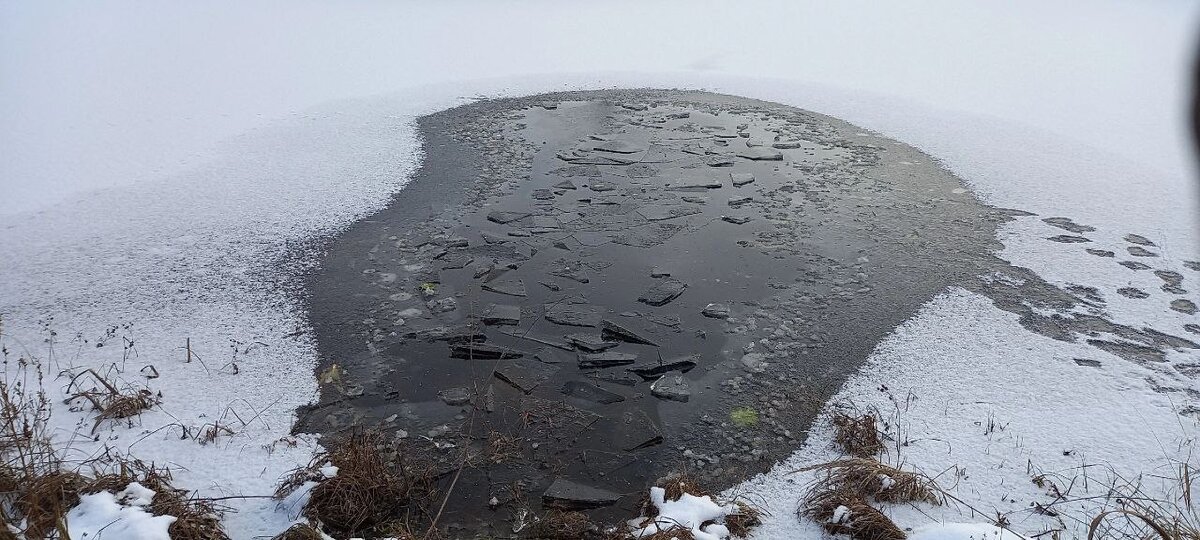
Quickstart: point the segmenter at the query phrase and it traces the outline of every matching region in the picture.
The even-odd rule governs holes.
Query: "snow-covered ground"
[[[1065,343],[1029,333],[1018,324],[1016,316],[997,310],[987,298],[955,289],[930,302],[877,349],[867,367],[841,390],[840,398],[863,410],[877,410],[894,426],[889,461],[929,475],[969,505],[953,503],[941,508],[894,506],[887,511],[900,526],[913,527],[933,521],[990,521],[1003,513],[1016,531],[1031,535],[1064,526],[1056,520],[1035,512],[1032,503],[1047,505],[1054,500],[1048,488],[1035,485],[1032,478],[1046,473],[1062,490],[1074,483],[1070,499],[1102,495],[1118,475],[1131,480],[1145,473],[1148,493],[1161,493],[1176,472],[1166,458],[1188,460],[1198,431],[1195,418],[1177,415],[1180,397],[1153,392],[1141,378],[1157,374],[1085,345]],[[730,491],[739,495],[769,502],[773,514],[757,538],[785,538],[818,533],[816,524],[798,522],[793,512],[813,473],[791,474],[798,469],[837,458],[828,429],[817,429],[799,452],[772,472]],[[1066,538],[1086,537],[1086,525],[1105,499],[1055,505],[1067,528]],[[1074,357],[1101,360],[1100,370],[1076,365]]]
[[[315,396],[314,349],[287,276],[306,262],[280,259],[290,250],[379,208],[402,186],[421,158],[413,118],[478,96],[515,95],[560,89],[642,86],[692,87],[772,100],[840,117],[922,148],[962,176],[987,203],[1091,224],[1096,247],[1120,251],[1127,232],[1151,237],[1160,245],[1156,267],[1200,278],[1181,264],[1200,258],[1197,203],[1183,113],[1197,2],[1029,2],[990,6],[947,1],[880,5],[863,2],[544,2],[518,4],[468,1],[409,3],[0,3],[0,273],[0,312],[9,349],[42,358],[50,373],[86,365],[162,392],[162,406],[129,426],[104,426],[92,442],[90,420],[64,409],[53,417],[59,434],[82,457],[111,446],[172,467],[179,484],[212,495],[266,495],[282,472],[307,460],[316,442],[288,436],[294,409]],[[1151,385],[1194,386],[1173,373],[1136,366],[1093,348],[1053,341],[1028,332],[981,296],[949,290],[894,333],[840,395],[856,404],[894,410],[890,395],[904,403],[905,462],[935,474],[952,465],[971,468],[957,481],[957,495],[985,512],[1013,510],[1014,529],[1037,533],[1044,524],[1022,507],[1043,494],[1029,481],[1029,466],[1046,472],[1102,462],[1122,471],[1152,471],[1196,433],[1195,419],[1176,414],[1180,397],[1151,390]],[[1186,336],[1181,324],[1199,320],[1167,309],[1156,279],[1043,240],[1056,232],[1037,218],[1020,218],[1004,228],[1002,256],[1054,283],[1092,285],[1103,291],[1110,320]],[[770,497],[772,514],[758,537],[788,538],[817,530],[792,514],[803,478],[785,473],[830,456],[827,433],[818,432],[789,462],[735,490]],[[285,527],[289,516],[259,498],[236,502],[226,524],[236,539],[269,536]],[[932,516],[896,508],[901,524],[989,519],[954,507]],[[1113,291],[1133,283],[1153,294],[1130,302]],[[215,423],[231,429],[204,445],[194,436]],[[1072,358],[1100,359],[1100,369],[1080,367]],[[187,340],[200,360],[184,363]],[[1006,427],[984,434],[991,420]],[[149,364],[160,377],[142,376]]]

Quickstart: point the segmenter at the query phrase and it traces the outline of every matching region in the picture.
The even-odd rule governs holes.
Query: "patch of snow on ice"
[[[149,491],[151,499],[154,493],[134,483],[118,494],[105,491],[81,496],[79,503],[67,512],[66,523],[70,537],[79,540],[171,540],[167,530],[177,519],[172,516],[155,516],[142,509],[141,498],[123,502],[123,498],[135,493],[139,497]]]
[[[834,511],[829,519],[829,523],[838,524],[848,522],[852,516],[852,514],[849,508],[843,505],[839,505]]]
[[[689,531],[696,540],[726,540],[730,531],[721,523],[725,517],[737,511],[736,505],[720,505],[713,501],[712,496],[697,496],[684,492],[679,499],[670,501],[665,500],[665,489],[653,486],[650,490],[650,500],[658,510],[658,515],[647,524],[645,519],[635,519],[629,523],[635,529],[632,535],[636,538],[642,538],[664,531],[681,528]],[[705,526],[701,525],[708,521],[717,522]]]
[[[340,468],[331,464],[329,464],[320,468],[319,472],[327,479],[336,477]]]
[[[288,517],[287,526],[288,526],[300,519],[300,515],[310,499],[312,490],[321,482],[313,481],[306,481],[277,503],[275,510]]]
[[[123,504],[131,506],[147,506],[151,504],[156,493],[152,490],[143,486],[137,482],[131,482],[126,488],[116,494],[116,499]]]

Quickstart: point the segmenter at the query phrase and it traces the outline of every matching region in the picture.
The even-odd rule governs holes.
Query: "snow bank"
[[[79,503],[69,511],[66,517],[66,524],[71,538],[77,540],[170,540],[168,528],[177,518],[170,516],[154,516],[144,509],[152,502],[155,493],[135,482],[116,494],[106,491],[82,496]]]

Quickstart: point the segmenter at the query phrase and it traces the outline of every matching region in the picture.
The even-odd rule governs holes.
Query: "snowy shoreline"
[[[102,366],[122,362],[126,351],[115,338],[102,349],[94,346],[110,326],[135,321],[133,329],[117,330],[136,342],[137,357],[163,375],[149,384],[164,393],[163,410],[144,416],[137,427],[113,429],[101,443],[76,443],[78,453],[93,454],[103,444],[133,448],[143,458],[179,467],[180,486],[220,495],[269,493],[281,473],[308,460],[313,441],[288,441],[293,410],[315,396],[314,353],[300,312],[279,293],[287,289],[262,278],[291,244],[331,233],[385,203],[413,171],[420,156],[411,119],[462,101],[461,95],[521,95],[545,90],[623,86],[701,87],[789,104],[839,117],[925,149],[966,180],[988,203],[1072,218],[1097,227],[1114,240],[1132,231],[1154,237],[1163,248],[1164,262],[1188,276],[1181,261],[1198,259],[1194,201],[1185,175],[1145,173],[1117,158],[1003,125],[982,121],[818,87],[691,74],[667,76],[629,75],[550,77],[443,85],[384,100],[335,103],[231,142],[221,157],[170,179],[99,192],[28,215],[4,216],[0,250],[10,255],[0,266],[5,336],[44,358],[42,317],[53,314],[58,362]],[[941,330],[903,335],[909,348],[885,351],[895,366],[886,371],[866,371],[846,388],[846,396],[869,395],[877,382],[902,393],[908,383],[919,397],[956,385],[955,366],[929,375],[943,384],[926,389],[897,370],[907,360],[923,361],[930,346],[966,340],[972,330],[989,337],[994,365],[972,364],[980,379],[1020,371],[999,365],[1036,366],[1065,364],[1064,380],[1091,380],[1102,372],[1115,400],[1129,389],[1149,406],[1136,423],[1126,419],[1111,436],[1124,439],[1145,418],[1160,427],[1177,419],[1142,379],[1142,368],[1123,368],[1120,359],[1104,357],[1105,371],[1073,370],[1077,349],[1057,349],[1014,326],[994,309],[953,291],[932,304],[917,322]],[[1110,291],[1135,279],[1152,289],[1154,277],[1101,270],[1087,258],[1066,262],[1038,246],[1049,230],[1035,218],[1015,222],[1002,233],[1003,257],[1056,283],[1083,282]],[[255,421],[228,440],[204,447],[166,432],[144,435],[171,423],[199,426],[232,410]],[[235,537],[270,536],[288,522],[268,502],[248,501],[225,521]],[[1141,324],[1161,323],[1179,334],[1184,319],[1106,294],[1113,317]],[[1099,445],[1104,460],[1137,466],[1148,446],[1105,450],[1101,440],[1075,434],[1078,449]],[[927,430],[958,435],[946,425],[973,432],[976,410],[969,417],[948,415]],[[64,412],[55,419],[64,438],[91,425],[78,414]],[[783,506],[759,537],[774,538],[796,521]],[[1090,426],[1093,410],[1074,406],[1061,423]],[[181,348],[188,337],[207,365],[183,364]],[[1025,414],[1009,413],[1031,424],[1021,435],[1032,438],[1050,428]],[[1068,404],[1087,388],[1080,384],[1052,389]],[[1019,392],[995,397],[998,409],[1030,401]],[[798,456],[820,456],[820,438],[815,438]],[[947,357],[990,352],[971,349],[946,352]],[[986,479],[979,482],[976,494],[988,497]],[[987,328],[967,325],[971,320],[992,320]],[[944,407],[971,400],[947,397]]]

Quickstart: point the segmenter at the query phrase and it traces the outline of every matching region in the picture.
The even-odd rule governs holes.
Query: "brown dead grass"
[[[148,509],[153,515],[168,515],[176,517],[176,521],[170,525],[168,532],[173,540],[230,540],[220,527],[220,511],[211,500],[191,498],[188,491],[174,488],[171,484],[170,471],[138,461],[137,460],[114,460],[108,468],[109,472],[95,475],[80,491],[80,495],[102,491],[120,491],[134,481],[154,491],[155,495]]]
[[[834,429],[834,440],[847,454],[858,457],[867,458],[879,455],[884,448],[877,429],[875,415],[868,413],[857,416],[853,416],[842,413],[835,413],[832,421]]]
[[[144,476],[140,481],[145,487],[154,490],[156,494],[149,508],[154,515],[169,515],[177,518],[169,527],[168,532],[172,540],[230,540],[220,526],[220,511],[212,501],[192,497],[187,490],[176,489],[170,485],[167,478],[159,474]]]
[[[828,489],[814,494],[807,499],[801,513],[820,524],[831,534],[846,534],[853,540],[905,540],[906,534],[885,515],[870,504],[861,496],[850,489]],[[838,522],[832,521],[839,507],[845,507],[848,511],[846,517]]]
[[[921,502],[936,505],[942,504],[938,489],[931,480],[923,476],[886,465],[872,458],[851,457],[804,469],[822,471],[827,473],[811,487],[805,497],[799,512],[820,524],[831,534],[845,534],[856,540],[902,540],[907,536],[884,514],[870,503],[914,503]],[[840,506],[848,510],[847,516],[839,521],[833,521]]]
[[[25,519],[24,536],[32,538],[46,538],[58,530],[69,509],[78,504],[82,490],[87,486],[87,480],[77,473],[55,471],[47,474],[20,475],[16,481],[17,488],[15,492],[14,504],[19,514]]]
[[[665,492],[664,500],[678,500],[685,492],[696,496],[711,496],[710,492],[690,473],[685,471],[671,474],[656,481],[654,486],[663,488]],[[649,518],[657,517],[659,509],[651,503],[648,493],[644,493],[639,504],[640,515]]]
[[[272,540],[325,540],[320,532],[310,525],[301,523],[297,523],[278,535],[272,538]]]
[[[700,497],[707,496],[715,498],[694,475],[688,472],[678,472],[659,479],[654,486],[665,489],[664,499],[669,501],[678,499],[685,493]],[[725,517],[724,523],[734,537],[747,537],[751,529],[761,524],[761,512],[756,508],[742,501],[736,501],[739,512]],[[684,540],[693,538],[692,532],[678,527],[674,527],[642,538],[668,540],[675,537]],[[658,516],[658,509],[651,501],[648,493],[643,495],[639,507],[641,519],[652,520]]]
[[[16,476],[12,501],[17,513],[25,522],[23,533],[28,538],[47,538],[57,532],[60,537],[67,512],[79,503],[82,496],[103,491],[118,492],[135,481],[156,493],[147,510],[154,515],[169,515],[178,518],[167,529],[173,540],[230,540],[220,527],[220,512],[211,501],[188,498],[188,491],[171,487],[169,472],[136,461],[116,460],[106,466],[110,472],[87,475],[62,469],[44,474],[33,473]]]
[[[684,472],[660,480],[656,485],[665,489],[665,498],[668,500],[674,500],[679,498],[685,493],[700,497],[705,496],[710,496],[713,494],[704,487],[702,483],[691,474]]]
[[[65,402],[70,403],[80,399],[88,400],[97,414],[92,430],[93,435],[104,421],[122,420],[134,417],[158,404],[160,400],[147,388],[133,388],[122,391],[115,384],[92,369],[86,369],[75,375],[68,384],[66,391],[69,395]]]
[[[537,521],[530,529],[530,537],[539,540],[574,540],[582,538],[593,526],[587,515],[581,512],[573,511],[550,510]]]
[[[167,530],[174,540],[228,540],[219,523],[220,512],[211,501],[188,499],[186,491],[172,488],[168,471],[122,456],[107,455],[79,464],[68,464],[62,457],[64,449],[55,445],[47,429],[52,407],[42,387],[42,373],[37,363],[21,358],[0,382],[0,517],[7,524],[23,524],[22,536],[31,539],[52,537],[65,538],[65,516],[85,495],[105,491],[118,492],[134,481],[157,492],[147,511],[155,515],[171,515],[178,518]],[[96,427],[103,421],[130,418],[158,402],[146,389],[123,393],[92,369],[72,378],[67,390],[73,397],[89,400],[98,412]]]
[[[488,460],[493,463],[497,464],[509,461],[521,457],[521,452],[520,439],[513,436],[504,434],[496,431],[491,431],[488,435],[486,454]]]
[[[1107,472],[1111,477],[1104,510],[1088,518],[1088,540],[1105,540],[1119,538],[1134,538],[1150,540],[1200,540],[1200,508],[1193,496],[1200,470],[1189,461],[1167,458],[1174,471],[1155,475],[1163,482],[1164,491],[1147,492],[1143,477],[1127,478],[1108,465]],[[1071,501],[1069,486],[1064,493],[1053,481],[1040,474],[1033,481],[1040,486],[1049,486],[1058,500]],[[1070,484],[1075,484],[1074,479],[1069,479]]]
[[[748,537],[751,529],[761,524],[761,513],[758,509],[740,501],[735,503],[739,510],[737,513],[729,515],[725,517],[725,525],[734,537],[744,538]]]
[[[896,503],[922,502],[934,505],[940,505],[942,501],[937,495],[938,491],[933,482],[924,476],[894,468],[869,458],[845,458],[803,470],[817,470],[826,472],[826,477],[814,487],[815,492],[827,491],[831,489],[835,491],[847,490],[861,497],[874,499],[879,502]],[[893,484],[889,487],[884,486],[888,478]]]
[[[371,431],[360,431],[330,442],[326,453],[316,455],[308,467],[297,470],[285,477],[276,493],[277,497],[284,497],[308,480],[320,481],[312,490],[303,514],[312,522],[321,523],[326,531],[340,537],[349,537],[399,523],[409,523],[428,514],[428,505],[433,502],[435,489],[432,470],[408,462],[403,448],[382,433]],[[317,472],[328,463],[339,468],[336,477],[325,479]]]
[[[662,530],[656,533],[646,536],[641,537],[641,540],[671,540],[675,539],[680,540],[694,540],[694,534],[689,530],[677,526],[667,530]]]
[[[408,525],[398,521],[393,521],[377,527],[377,537],[395,540],[439,540],[443,538],[441,534],[435,530],[430,532],[429,536],[423,537],[413,533]]]

